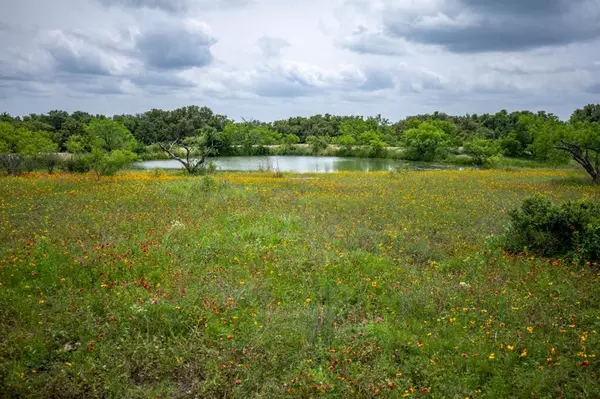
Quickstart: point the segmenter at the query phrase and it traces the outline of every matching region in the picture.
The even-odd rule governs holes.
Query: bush
[[[210,161],[210,162],[205,163],[198,169],[197,174],[202,175],[212,174],[216,172],[217,170],[217,166],[214,162]]]
[[[498,161],[500,157],[500,147],[497,141],[484,139],[474,139],[464,144],[464,150],[466,154],[472,157],[475,164],[480,165],[487,165],[492,164]]]
[[[310,147],[314,155],[315,154],[316,155],[328,148],[328,142],[327,142],[325,137],[319,136],[309,136],[306,138],[306,142]]]
[[[585,261],[596,262],[600,260],[600,201],[572,201],[557,205],[553,204],[548,198],[537,196],[524,201],[520,209],[510,212],[511,222],[502,240],[503,248],[513,252],[524,252],[533,251],[543,256],[554,257],[566,257],[578,262]]]
[[[507,137],[500,141],[500,145],[504,154],[510,157],[517,157],[523,155],[523,146],[521,142],[517,138],[516,133],[512,133]]]
[[[85,173],[89,172],[91,168],[89,160],[84,155],[80,154],[74,154],[74,155],[65,159],[61,166],[65,171],[72,173]]]
[[[417,128],[410,129],[405,132],[403,138],[404,145],[406,150],[405,155],[406,159],[416,161],[432,161],[443,156],[446,137],[445,132],[434,125],[425,121]]]
[[[89,154],[85,156],[89,161],[91,168],[95,173],[98,179],[102,176],[111,176],[116,174],[120,170],[137,159],[137,156],[133,153],[127,150],[116,150],[109,152],[102,151],[101,149],[96,148]]]
[[[63,158],[60,154],[54,153],[46,153],[38,155],[38,161],[45,167],[49,174],[53,174],[54,170],[61,166],[63,162]]]

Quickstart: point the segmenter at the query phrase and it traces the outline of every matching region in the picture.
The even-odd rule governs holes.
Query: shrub
[[[328,143],[324,137],[320,136],[309,136],[306,138],[306,142],[310,147],[313,153],[314,154],[318,154],[322,151],[328,148]]]
[[[70,157],[67,157],[60,167],[66,171],[72,173],[86,173],[90,171],[91,167],[88,158],[81,154],[75,154]]]
[[[37,166],[35,157],[41,153],[53,152],[57,150],[57,146],[51,139],[50,133],[44,132],[35,132],[22,128],[17,128],[9,123],[4,122],[0,122],[0,168],[5,170],[8,174],[13,175],[19,173],[22,167],[26,170],[34,170]]]
[[[102,176],[110,176],[115,175],[118,171],[136,160],[137,156],[133,153],[127,150],[116,150],[109,152],[102,151],[101,149],[96,148],[89,154],[85,156],[89,161],[91,168],[95,173],[98,179]]]
[[[406,150],[405,154],[407,159],[415,161],[432,161],[438,158],[442,157],[446,138],[445,132],[434,125],[425,121],[417,128],[407,130],[404,134],[403,139]]]
[[[56,168],[61,166],[63,162],[63,158],[60,154],[54,153],[46,153],[38,155],[39,162],[46,168],[49,174],[52,174]]]
[[[523,156],[523,146],[521,142],[517,139],[517,135],[513,132],[505,138],[500,141],[500,145],[503,152],[506,156],[513,157]]]
[[[202,175],[212,174],[216,172],[217,170],[217,166],[214,162],[209,162],[204,164],[198,169],[197,174]]]
[[[554,257],[567,257],[579,262],[584,261],[596,262],[600,260],[600,201],[572,201],[557,205],[553,204],[548,198],[537,196],[524,201],[520,209],[510,212],[511,222],[502,240],[504,248],[513,252],[522,252],[533,251],[543,256]]]
[[[474,139],[464,144],[464,150],[466,154],[472,157],[475,164],[480,165],[487,165],[492,164],[498,160],[499,160],[500,151],[500,147],[497,141],[484,139]]]

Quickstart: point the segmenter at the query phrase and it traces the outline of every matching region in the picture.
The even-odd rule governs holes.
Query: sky
[[[410,115],[438,111],[453,114],[495,112],[501,110],[545,110],[566,119],[577,107],[600,102],[600,0],[51,0],[0,0],[0,112],[23,115],[57,109],[107,114],[138,113],[154,108],[171,109],[187,105],[206,106],[235,120],[248,119],[272,120],[317,114],[380,115],[395,121]]]

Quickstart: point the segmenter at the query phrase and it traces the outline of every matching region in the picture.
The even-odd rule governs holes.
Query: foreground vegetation
[[[127,173],[99,180],[85,174],[30,174],[0,179],[0,397],[93,398],[298,397],[328,396],[333,397],[599,397],[598,372],[600,276],[593,265],[502,252],[488,236],[503,233],[511,211],[535,193],[559,202],[574,199],[600,199],[600,193],[576,172],[533,170],[529,171],[445,171],[303,175],[263,173],[226,173],[201,178],[159,173]]]

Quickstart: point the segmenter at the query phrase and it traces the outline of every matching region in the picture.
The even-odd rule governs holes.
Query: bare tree
[[[168,154],[173,159],[181,163],[189,174],[196,174],[204,169],[206,160],[211,155],[213,155],[217,152],[209,145],[207,137],[205,134],[201,134],[193,137],[188,137],[182,140],[178,139],[168,143],[159,143],[160,148]],[[179,156],[180,150],[183,150],[183,156]]]

